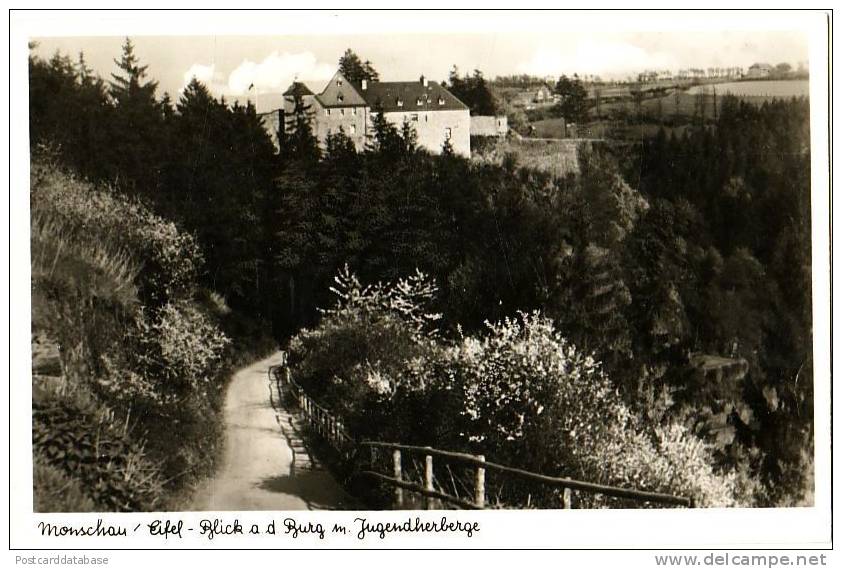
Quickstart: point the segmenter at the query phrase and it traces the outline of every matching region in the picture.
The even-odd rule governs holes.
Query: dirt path
[[[278,395],[273,382],[269,381],[267,368],[282,361],[279,352],[269,357],[240,370],[234,375],[227,391],[224,413],[226,431],[225,454],[220,471],[196,493],[192,510],[226,511],[348,509],[354,507],[353,502],[330,474],[318,465],[309,454],[295,427],[296,420],[278,405]]]

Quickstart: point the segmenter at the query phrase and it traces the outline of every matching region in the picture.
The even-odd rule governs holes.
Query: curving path
[[[296,418],[278,404],[278,396],[274,382],[269,380],[268,369],[282,360],[279,352],[267,358],[242,369],[233,376],[226,395],[224,414],[226,432],[224,458],[218,473],[195,493],[192,510],[225,511],[352,509],[353,501],[327,471],[322,468],[309,454],[303,440],[298,434]]]

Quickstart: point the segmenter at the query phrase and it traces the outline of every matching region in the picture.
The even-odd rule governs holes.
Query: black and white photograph
[[[196,512],[438,511],[435,519],[480,510],[812,510],[829,479],[829,345],[813,343],[829,334],[829,297],[818,298],[817,268],[829,267],[828,245],[815,247],[816,222],[827,231],[829,205],[816,200],[816,152],[826,164],[828,149],[814,146],[816,104],[827,117],[828,95],[815,86],[829,71],[803,27],[764,26],[762,10],[753,25],[730,25],[727,13],[652,13],[653,25],[598,26],[609,14],[552,12],[454,13],[463,20],[492,18],[496,25],[460,31],[456,24],[391,32],[406,17],[429,23],[449,12],[296,12],[289,17],[329,22],[280,33],[206,33],[207,27],[155,34],[115,30],[27,36],[27,109],[18,108],[28,129],[28,177],[13,182],[12,194],[28,191],[28,239],[11,246],[28,247],[31,379],[31,485],[12,492],[31,496],[32,514]],[[355,32],[352,24],[380,18],[380,31]],[[12,391],[10,404],[26,414],[29,401]],[[717,17],[722,29],[690,25]]]

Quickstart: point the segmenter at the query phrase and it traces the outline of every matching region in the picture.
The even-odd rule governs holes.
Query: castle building
[[[284,134],[285,117],[294,115],[295,99],[299,96],[311,119],[314,134],[323,146],[328,135],[342,131],[352,140],[359,152],[363,150],[369,137],[373,135],[372,118],[380,108],[387,120],[399,129],[406,121],[416,130],[418,146],[434,153],[440,153],[446,140],[450,141],[454,153],[470,157],[470,140],[471,120],[468,107],[441,85],[421,77],[418,81],[398,82],[362,81],[358,84],[351,83],[338,70],[321,92],[316,95],[302,83],[294,82],[283,95],[284,99],[283,107],[261,116],[265,125],[278,149]]]

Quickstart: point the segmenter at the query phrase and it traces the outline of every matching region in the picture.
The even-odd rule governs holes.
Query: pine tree
[[[417,150],[418,147],[417,142],[418,137],[415,128],[408,120],[404,120],[401,129],[401,136],[403,143],[403,154],[408,156],[414,154]]]
[[[297,93],[294,96],[294,106],[292,114],[285,121],[285,148],[289,158],[303,163],[312,164],[318,161],[321,155],[318,141],[313,131],[313,120],[311,106],[305,103],[302,95]]]
[[[394,158],[399,156],[404,153],[404,141],[396,127],[386,118],[381,105],[377,104],[371,110],[372,131],[367,142],[366,148],[368,152],[375,153],[385,157]]]
[[[112,80],[110,84],[111,95],[119,105],[131,102],[143,102],[150,103],[154,101],[158,82],[151,80],[144,82],[148,65],[139,65],[139,61],[134,52],[134,46],[128,36],[123,45],[123,52],[120,60],[114,59],[121,73],[117,74],[112,73]]]
[[[121,58],[115,61],[118,67],[119,73],[112,73],[112,79],[109,83],[109,93],[114,105],[113,121],[110,121],[110,143],[106,153],[99,159],[112,167],[109,178],[127,193],[144,196],[154,201],[158,201],[161,188],[160,176],[167,154],[167,148],[160,142],[166,137],[163,111],[155,97],[157,82],[145,79],[147,66],[140,64],[130,39],[126,37]]]

